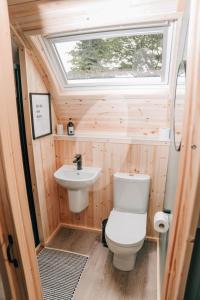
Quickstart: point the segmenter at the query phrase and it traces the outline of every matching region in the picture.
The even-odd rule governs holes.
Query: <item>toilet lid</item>
[[[105,232],[108,238],[112,241],[117,244],[120,244],[124,246],[128,246],[135,245],[139,243],[145,238],[146,234],[146,224],[147,214],[142,214],[132,213],[122,212],[114,210],[112,210],[108,219],[108,221],[106,227]]]

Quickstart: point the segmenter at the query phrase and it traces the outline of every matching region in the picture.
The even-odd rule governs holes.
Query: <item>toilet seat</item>
[[[120,245],[124,247],[132,247],[136,246],[141,243],[144,239],[146,235],[146,223],[147,215],[146,213],[142,214],[134,213],[123,212],[113,209],[110,214],[106,227],[105,232],[107,237],[114,243],[120,246]]]

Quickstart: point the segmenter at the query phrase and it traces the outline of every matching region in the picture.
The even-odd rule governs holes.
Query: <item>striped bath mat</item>
[[[38,255],[38,260],[41,282],[43,290],[43,294],[44,300],[68,300],[72,299],[76,288],[87,261],[89,257],[71,252],[65,251],[45,247]]]

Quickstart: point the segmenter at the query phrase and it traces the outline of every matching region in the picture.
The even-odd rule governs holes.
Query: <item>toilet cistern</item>
[[[82,170],[82,155],[80,154],[76,154],[74,158],[73,163],[77,165],[77,170]]]

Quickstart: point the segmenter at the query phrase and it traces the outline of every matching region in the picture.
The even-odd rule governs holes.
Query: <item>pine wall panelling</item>
[[[166,89],[159,91],[153,90],[146,91],[142,94],[140,93],[144,90],[140,88],[140,92],[132,90],[127,94],[115,91],[111,94],[102,93],[101,95],[96,94],[82,95],[70,95],[56,98],[56,107],[58,118],[58,122],[66,125],[68,118],[72,118],[76,126],[76,132],[95,132],[122,133],[130,135],[149,136],[158,136],[159,128],[164,127],[169,127],[170,121],[169,110],[170,112],[170,106],[168,93]]]
[[[60,215],[61,222],[67,224],[87,227],[95,229],[100,229],[102,220],[107,218],[113,206],[113,186],[112,177],[113,173],[120,171],[125,172],[137,172],[149,174],[151,177],[151,186],[148,216],[147,235],[153,237],[157,236],[153,228],[153,221],[154,213],[158,210],[162,210],[163,206],[168,156],[168,145],[138,144],[133,145],[121,143],[112,143],[85,141],[79,141],[55,140],[56,156],[56,160],[57,168],[64,164],[71,164],[75,153],[81,153],[83,156],[83,166],[94,166],[102,168],[101,176],[90,192],[90,199],[88,208],[79,214],[71,213],[68,208],[67,191],[61,187],[59,187]]]
[[[27,52],[24,50],[20,50],[20,57],[22,80],[25,117],[26,127],[28,142],[28,148],[31,171],[33,190],[40,236],[41,241],[44,242],[48,239],[55,230],[59,224],[59,206],[57,194],[57,187],[53,178],[53,173],[56,168],[54,143],[53,136],[51,135],[34,140],[32,139],[31,124],[29,97],[29,92],[44,93],[48,92],[41,77]],[[56,121],[56,116],[52,105],[52,111],[53,125]]]
[[[99,133],[126,135],[138,137],[149,138],[158,136],[159,128],[164,127],[169,127],[170,123],[170,105],[169,92],[168,88],[152,87],[148,89],[135,88],[131,90],[107,90],[106,92],[101,90],[89,91],[74,91],[65,95],[57,95],[55,101],[57,117],[58,122],[64,124],[66,129],[68,118],[72,117],[76,128],[76,133],[101,134]],[[99,158],[94,161],[94,165],[98,166],[99,161],[102,164],[109,159],[110,155],[113,157],[116,156],[115,161],[119,160],[118,164],[112,168],[109,163],[104,165],[104,173],[110,174],[114,171],[125,171],[129,169],[123,166],[129,164],[124,158],[118,157],[118,151],[114,153],[110,150],[113,146],[117,149],[122,148],[122,153],[130,152],[129,148],[134,149],[134,157],[138,157],[140,150],[139,145],[143,149],[147,156],[147,161],[141,162],[138,171],[143,173],[143,169],[151,175],[153,179],[152,183],[155,188],[151,192],[149,211],[148,232],[148,236],[156,236],[153,227],[153,217],[155,211],[162,209],[163,204],[168,155],[168,145],[150,145],[146,146],[142,145],[142,141],[138,145],[118,144],[97,142],[78,142],[79,138],[76,142],[60,141],[55,141],[56,146],[57,168],[67,161],[68,163],[72,164],[73,155],[77,152],[85,151],[84,148],[88,146],[88,154],[91,148],[96,149],[94,152]],[[95,203],[91,200],[88,209],[80,215],[73,214],[68,211],[66,198],[67,196],[66,190],[59,187],[60,212],[61,222],[68,224],[100,229],[102,219],[106,218],[112,208],[112,181],[110,176],[107,186],[90,194],[90,199],[98,199]],[[85,163],[90,166],[93,162],[92,154]],[[62,154],[58,148],[58,143],[65,144]],[[132,169],[137,163],[134,159],[134,164],[131,160],[130,163]],[[146,169],[149,163],[151,168]],[[157,161],[156,166],[152,161]],[[72,151],[70,145],[74,145]],[[120,165],[123,158],[123,165]],[[145,153],[140,155],[144,157]],[[78,145],[82,145],[80,149]],[[166,152],[162,155],[163,151]]]
[[[0,67],[1,71],[0,78],[0,146],[0,219],[1,226],[0,231],[0,253],[1,258],[0,267],[0,273],[2,274],[3,270],[6,272],[8,281],[5,282],[6,291],[6,299],[18,299],[22,300],[33,299],[42,300],[42,296],[37,263],[34,248],[34,243],[29,213],[22,159],[17,112],[15,87],[12,56],[11,41],[7,3],[7,0],[0,0],[0,38],[1,42],[0,49]],[[11,258],[15,257],[19,263],[19,268],[14,268],[13,264],[9,263],[7,253],[9,247]],[[10,250],[11,245],[8,246],[8,235],[12,236],[14,242]]]

